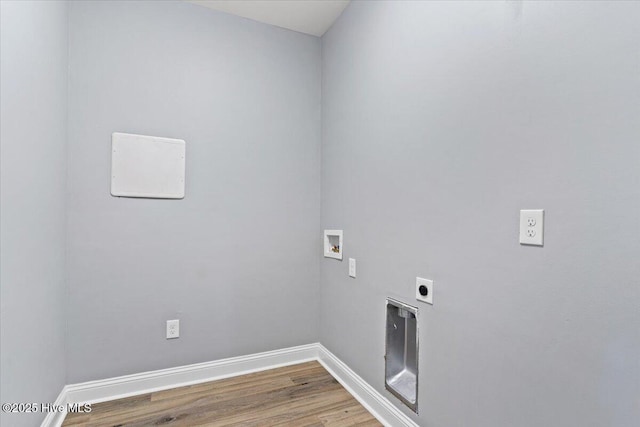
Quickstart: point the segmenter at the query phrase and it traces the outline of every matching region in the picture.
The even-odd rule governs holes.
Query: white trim
[[[60,427],[62,424],[66,415],[66,412],[51,411],[53,412],[48,412],[41,425],[41,427]],[[54,407],[59,407],[67,404],[66,395],[68,386],[64,386],[62,390],[56,399],[54,403]]]
[[[236,357],[172,368],[118,377],[110,379],[87,382],[68,386],[67,399],[68,403],[95,403],[163,390],[217,380],[314,360],[317,360],[317,348],[316,344],[312,344],[278,350]]]
[[[364,380],[343,362],[321,344],[318,344],[318,360],[329,373],[340,382],[343,387],[351,394],[373,415],[385,426],[396,427],[419,427],[416,423]]]
[[[367,383],[321,344],[316,343],[301,346],[196,364],[70,385],[65,386],[56,400],[56,405],[65,405],[69,403],[97,403],[142,394],[237,376],[315,360],[322,364],[329,373],[333,376],[368,410],[385,426],[397,427],[417,427],[416,423]],[[40,427],[60,427],[66,413],[55,412],[47,415]]]

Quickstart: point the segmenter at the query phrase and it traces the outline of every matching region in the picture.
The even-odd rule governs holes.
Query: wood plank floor
[[[68,414],[62,426],[108,426],[112,427],[169,426],[326,426],[334,427],[353,426],[380,426],[381,424],[345,390],[317,361],[301,364],[200,384],[141,395],[92,405],[92,411],[87,414]]]

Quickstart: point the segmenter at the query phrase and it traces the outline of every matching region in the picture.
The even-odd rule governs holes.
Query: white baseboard
[[[61,426],[67,413],[54,411],[55,412],[48,412],[46,416],[41,425],[41,427],[57,427]],[[66,391],[68,386],[65,386],[60,393],[54,402],[54,406],[59,407],[67,404],[66,395]]]
[[[331,375],[338,380],[345,389],[382,423],[386,426],[399,427],[418,427],[418,425],[406,415],[397,407],[365,381],[343,362],[321,344],[317,344],[318,348],[318,360]]]
[[[315,360],[319,362],[368,410],[384,425],[395,427],[418,427],[414,422],[361,378],[320,343],[301,346],[179,367],[160,370],[65,386],[56,401],[56,405],[65,405],[69,403],[95,403],[163,390],[217,380]],[[60,427],[64,419],[65,413],[48,413],[41,427]]]

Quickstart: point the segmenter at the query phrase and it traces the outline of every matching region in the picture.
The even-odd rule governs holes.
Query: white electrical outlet
[[[353,278],[357,277],[356,276],[356,260],[352,258],[349,258],[349,276]]]
[[[544,210],[520,210],[520,236],[519,240],[521,244],[543,246],[544,226]]]
[[[416,300],[427,303],[433,305],[433,281],[428,279],[417,277],[416,280]]]
[[[176,320],[168,320],[166,323],[166,338],[169,339],[179,338],[179,319],[174,319]]]

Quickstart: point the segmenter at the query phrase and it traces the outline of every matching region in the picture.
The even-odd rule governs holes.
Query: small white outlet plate
[[[357,277],[356,276],[356,260],[353,258],[349,258],[349,276],[353,278]]]
[[[427,303],[433,305],[433,281],[428,279],[417,277],[416,280],[416,300]],[[420,291],[422,286],[426,287],[427,291],[427,295],[423,295]]]
[[[169,339],[179,338],[179,319],[174,319],[176,320],[168,320],[166,323],[166,338]]]
[[[519,240],[522,245],[532,245],[543,246],[544,228],[544,210],[520,210],[520,235]]]

